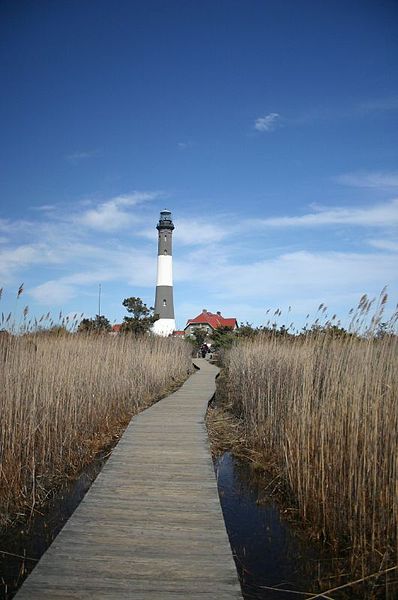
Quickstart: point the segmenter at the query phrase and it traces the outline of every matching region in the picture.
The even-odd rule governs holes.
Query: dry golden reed
[[[0,333],[0,415],[0,524],[4,525],[16,512],[33,506],[43,498],[54,483],[66,476],[76,473],[99,449],[111,441],[128,422],[131,416],[183,381],[191,370],[190,348],[182,340],[154,337],[136,338],[128,336],[66,334],[58,335],[41,333],[17,336]]]
[[[259,335],[232,348],[226,359],[228,394],[234,413],[239,416],[249,438],[277,467],[295,497],[302,518],[320,538],[328,541],[341,550],[349,548],[353,571],[366,575],[373,570],[383,570],[397,562],[398,504],[397,486],[398,464],[398,401],[397,336],[389,332],[379,336],[369,331],[364,335],[332,335],[321,329],[308,335],[295,336]]]

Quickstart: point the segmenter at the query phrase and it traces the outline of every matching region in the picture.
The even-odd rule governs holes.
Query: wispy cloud
[[[256,293],[265,298],[271,294],[294,298],[299,295],[314,294],[314,285],[328,294],[340,293],[344,290],[355,289],[366,289],[372,287],[382,286],[396,278],[396,263],[394,255],[384,255],[382,261],[380,255],[371,253],[363,254],[336,252],[317,252],[300,251],[281,255],[276,258],[247,265],[232,266],[224,269],[224,277],[218,272],[217,279],[230,293],[234,287],[233,282],[239,281],[239,293],[241,297]],[[272,281],[274,289],[270,290],[269,281]]]
[[[50,280],[29,290],[29,295],[37,302],[45,306],[53,307],[56,306],[61,306],[77,296],[77,290],[71,285],[69,285],[58,280]]]
[[[20,273],[27,269],[41,265],[45,267],[52,265],[61,265],[74,260],[81,250],[84,245],[77,243],[75,237],[72,241],[59,235],[58,240],[54,240],[54,237],[51,232],[45,233],[44,229],[38,226],[36,230],[36,236],[41,238],[40,242],[37,239],[28,244],[23,243],[12,246],[9,244],[0,250],[0,277],[2,282],[7,284]]]
[[[293,114],[289,117],[284,116],[283,121],[285,125],[304,126],[319,123],[331,123],[356,119],[363,119],[373,115],[381,114],[396,111],[398,111],[398,96],[387,96],[341,105],[336,105],[310,106],[304,111]]]
[[[191,148],[193,145],[194,144],[190,141],[181,141],[177,143],[177,145],[178,149],[182,151]]]
[[[371,239],[368,243],[372,246],[379,249],[386,250],[393,252],[398,252],[398,242],[396,241],[385,239]]]
[[[131,212],[126,209],[148,201],[154,200],[160,196],[160,192],[134,192],[130,194],[117,196],[98,204],[93,208],[91,208],[82,213],[75,216],[74,221],[89,228],[105,232],[112,232],[126,228],[136,221],[136,216]]]
[[[262,311],[275,303],[295,304],[307,312],[319,299],[338,302],[344,296],[351,295],[355,298],[364,292],[377,293],[385,284],[396,285],[396,253],[398,249],[390,226],[398,224],[398,199],[390,202],[363,207],[321,207],[308,209],[307,213],[260,219],[235,218],[218,213],[191,218],[186,214],[176,219],[174,267],[177,303],[178,293],[188,303],[205,296],[207,307],[226,311],[229,306],[239,319],[253,318],[260,323]],[[63,210],[38,213],[36,221],[0,221],[7,238],[12,231],[14,240],[0,246],[0,282],[10,288],[27,281],[26,295],[45,308],[63,307],[67,310],[79,306],[80,312],[94,306],[98,283],[108,283],[110,301],[108,307],[116,318],[121,311],[120,298],[126,289],[152,297],[156,273],[156,232],[154,228],[159,209],[146,206],[146,202],[161,197],[160,193],[147,191],[115,196],[96,203],[76,204],[70,215]],[[299,227],[319,227],[344,224],[362,226],[363,252],[347,252],[339,245],[339,252],[307,250],[305,235],[300,235],[300,246],[294,246],[295,251],[278,248],[278,243],[264,253],[263,232],[268,228]],[[242,231],[247,233],[243,244],[248,251],[242,254],[239,249]],[[280,239],[280,246],[286,248],[286,239],[292,237],[285,232]],[[140,224],[124,232],[125,224]],[[195,311],[182,317],[178,308],[180,318],[191,317]]]
[[[375,188],[383,190],[384,189],[398,188],[398,172],[379,172],[376,171],[372,172],[355,172],[343,174],[336,177],[335,179],[338,183],[349,186],[363,188]]]
[[[392,96],[380,97],[365,101],[359,104],[359,111],[363,113],[394,111],[398,110],[398,95],[390,95]]]
[[[123,277],[124,281],[135,280],[146,281],[149,263],[145,261],[145,267],[138,277],[134,270],[138,265],[143,264],[142,252],[143,244],[134,235],[133,230],[126,240],[122,236],[120,243],[105,236],[98,236],[97,233],[113,233],[141,221],[146,222],[144,208],[138,210],[138,206],[159,196],[159,192],[135,192],[128,194],[116,196],[96,204],[91,201],[85,201],[77,204],[68,212],[60,205],[49,211],[40,211],[40,219],[24,220],[10,220],[0,219],[0,235],[4,233],[4,242],[0,246],[0,285],[12,285],[24,272],[40,270],[42,280],[50,273],[58,269],[62,273],[81,268],[79,277],[75,274],[73,281],[64,277],[53,279],[58,283],[70,286],[68,298],[76,286],[88,284],[91,275],[104,280],[117,278],[123,268]],[[39,287],[35,297],[45,300],[46,288]],[[137,250],[134,246],[134,236],[137,246],[141,249],[138,253],[141,258],[131,262],[126,257],[137,257]],[[108,274],[99,272],[100,265],[105,265]],[[55,296],[55,292],[48,295],[49,299]],[[87,203],[93,205],[87,209]]]
[[[272,112],[264,116],[257,118],[254,125],[254,129],[260,132],[269,132],[275,129],[278,125],[280,121],[280,114]]]
[[[34,245],[20,245],[14,248],[5,248],[0,251],[0,276],[3,282],[7,283],[12,273],[13,273],[19,269],[30,266],[40,261],[40,250]]]
[[[228,261],[215,261],[211,269],[206,269],[206,305],[221,307],[222,311],[233,302],[236,307],[246,305],[245,309],[234,314],[242,321],[251,313],[259,322],[266,322],[265,310],[271,306],[291,305],[294,312],[304,314],[316,309],[320,302],[326,301],[330,309],[341,314],[341,306],[345,306],[345,314],[364,292],[375,297],[386,284],[393,295],[397,294],[396,255],[382,252],[353,253],[345,252],[310,252],[303,250],[295,252],[286,253],[264,260],[238,264]],[[179,271],[183,271],[185,285],[198,283],[197,275],[204,263],[192,255],[186,265],[178,266]],[[263,316],[259,316],[258,308],[262,306]]]
[[[319,209],[315,212],[308,213],[303,215],[274,217],[262,219],[250,220],[247,222],[253,226],[274,227],[312,227],[336,225],[350,225],[372,227],[387,227],[398,225],[398,199],[395,199],[390,202],[377,204],[372,206],[361,208],[348,208],[340,207]]]
[[[56,210],[56,205],[44,204],[46,205],[32,206],[31,209],[33,210],[41,212],[50,212]]]
[[[70,163],[75,164],[76,164],[87,159],[92,158],[99,155],[99,151],[97,150],[90,150],[86,151],[76,151],[66,156],[66,158]]]
[[[182,217],[173,219],[178,235],[175,236],[175,244],[183,246],[201,246],[205,248],[211,244],[220,243],[231,234],[240,228],[237,226],[227,226],[222,222],[226,219],[219,215],[214,215],[213,219],[199,218],[184,218]],[[139,236],[151,240],[154,235],[153,227],[142,227],[138,233]]]
[[[82,290],[87,289],[99,283],[112,282],[122,282],[133,287],[140,286],[150,286],[155,280],[155,263],[153,254],[129,245],[122,244],[116,249],[108,249],[98,243],[98,245],[80,249],[79,256],[75,263],[70,262],[69,267],[81,266],[81,270],[73,270],[67,275],[51,279],[29,289],[28,294],[36,301],[47,306],[62,304],[82,294]]]
[[[3,282],[7,283],[12,279],[14,274],[24,269],[37,265],[52,265],[59,264],[63,261],[60,256],[50,243],[46,240],[33,242],[29,244],[22,244],[12,247],[5,247],[0,250],[0,277]]]
[[[176,226],[178,229],[177,243],[184,245],[206,245],[220,242],[228,236],[230,232],[229,228],[217,223],[216,221],[211,222],[205,219],[186,219],[180,218],[175,221]]]

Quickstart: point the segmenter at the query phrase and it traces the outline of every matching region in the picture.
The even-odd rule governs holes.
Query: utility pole
[[[98,315],[101,316],[101,284],[99,284],[98,302]]]

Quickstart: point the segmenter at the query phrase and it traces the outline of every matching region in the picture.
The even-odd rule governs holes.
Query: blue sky
[[[392,304],[398,296],[398,152],[397,2],[391,1],[200,1],[13,1],[0,3],[0,201],[0,286],[4,287],[1,310],[19,313],[27,304],[31,315],[84,313],[93,317],[97,311],[98,284],[102,285],[102,312],[112,321],[120,321],[125,314],[121,301],[130,295],[140,296],[151,306],[154,300],[157,244],[155,225],[162,207],[172,210],[176,226],[174,234],[174,260],[176,320],[179,327],[204,308],[258,324],[267,322],[266,309],[279,309],[298,325],[324,301],[332,312],[344,316],[364,292],[373,298],[387,284]],[[16,304],[15,295],[22,281],[26,290]]]

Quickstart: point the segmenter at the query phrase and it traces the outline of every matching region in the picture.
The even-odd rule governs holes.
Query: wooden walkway
[[[96,600],[108,599],[161,600],[181,599],[204,600],[220,600],[243,599],[222,515],[204,420],[208,402],[214,394],[217,369],[201,358],[196,361],[200,369],[191,376],[180,389],[135,417],[130,424],[101,472],[81,503],[16,595],[17,600],[73,599]]]

